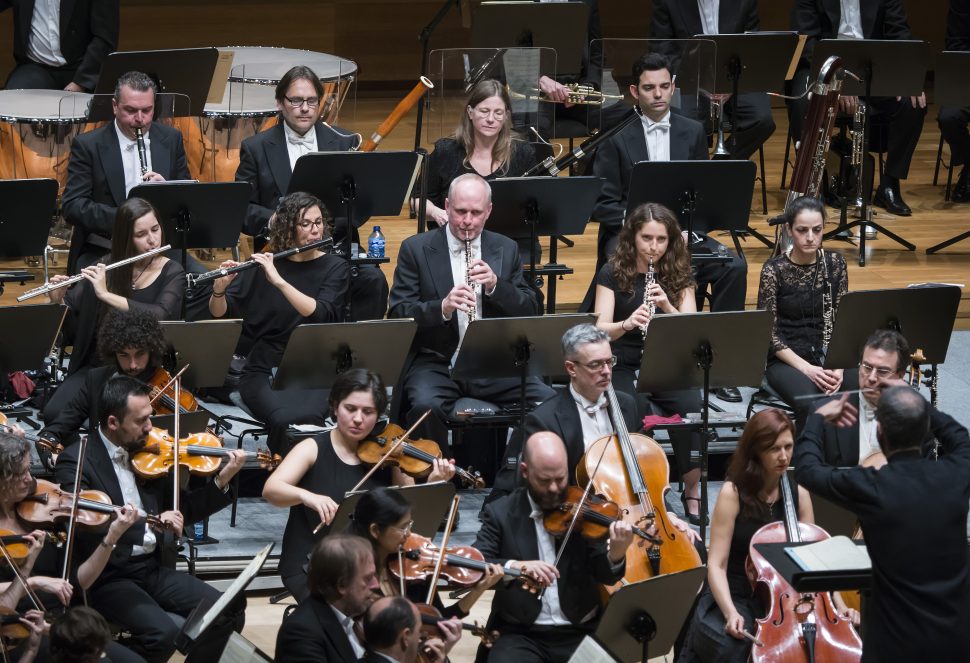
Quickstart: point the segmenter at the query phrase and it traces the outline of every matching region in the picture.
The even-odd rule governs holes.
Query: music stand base
[[[865,251],[866,245],[866,227],[871,227],[902,246],[907,250],[911,251],[915,251],[916,246],[874,221],[862,219],[857,219],[840,226],[823,235],[823,239],[829,239],[850,231],[856,227],[860,227],[859,242],[858,248],[859,252],[858,263],[860,267],[864,267],[866,263]]]
[[[970,237],[970,231],[966,231],[945,241],[926,249],[925,254],[931,255],[954,244],[961,242]]]

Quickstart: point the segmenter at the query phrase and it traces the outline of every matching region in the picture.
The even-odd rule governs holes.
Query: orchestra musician
[[[445,204],[449,220],[445,226],[407,238],[402,243],[390,295],[389,318],[413,318],[418,326],[403,376],[403,392],[409,407],[407,421],[412,424],[430,408],[433,414],[424,421],[421,437],[433,439],[443,449],[447,449],[447,431],[444,424],[450,417],[458,399],[463,396],[479,398],[502,405],[515,404],[519,397],[519,380],[511,379],[454,381],[449,370],[469,323],[469,311],[477,318],[537,315],[538,306],[533,290],[525,281],[518,249],[514,241],[484,228],[492,207],[490,185],[477,174],[463,174],[452,181]],[[527,401],[539,402],[552,395],[552,389],[531,378],[527,384]],[[466,241],[471,254],[466,256]]]
[[[272,370],[279,364],[291,333],[299,324],[333,322],[340,320],[347,289],[347,261],[331,252],[325,252],[318,248],[291,255],[284,260],[274,261],[273,253],[309,244],[327,237],[329,213],[318,198],[299,191],[281,198],[271,229],[266,253],[255,253],[250,259],[260,267],[223,276],[214,280],[208,306],[213,318],[243,318],[243,326],[236,353],[247,358],[239,383],[239,392],[247,408],[270,429],[269,446],[276,453],[286,450],[285,431],[290,424],[324,424],[327,391],[319,389],[295,390],[273,390],[271,383]],[[228,259],[220,266],[231,267],[240,264]]]
[[[129,647],[148,661],[166,661],[173,654],[179,628],[167,613],[175,613],[185,617],[204,600],[217,601],[220,593],[194,576],[175,570],[174,539],[144,524],[130,528],[120,539],[100,532],[78,532],[75,546],[80,559],[94,554],[107,558],[102,572],[88,589],[88,604],[108,619],[130,633]],[[80,481],[82,488],[107,492],[114,504],[135,506],[140,514],[155,513],[170,530],[180,535],[184,524],[197,522],[231,503],[229,483],[245,462],[245,454],[239,450],[230,450],[228,461],[214,478],[193,490],[181,490],[179,510],[174,505],[170,479],[137,480],[129,457],[143,447],[151,427],[150,387],[129,376],[116,376],[107,381],[100,398],[99,427],[89,437]],[[246,599],[236,598],[194,644],[185,661],[216,661],[233,629],[242,629]],[[81,445],[72,445],[58,459],[54,476],[65,490],[73,490]]]
[[[907,20],[902,0],[843,0],[839,3],[822,0],[796,0],[792,13],[792,29],[807,37],[792,83],[793,95],[798,98],[790,104],[790,131],[795,141],[800,141],[802,127],[808,107],[808,98],[802,95],[808,87],[813,53],[816,43],[822,39],[855,39],[910,40],[914,38]],[[886,158],[880,182],[873,198],[874,204],[897,216],[909,216],[913,213],[901,196],[900,181],[907,178],[926,114],[926,96],[922,92],[917,98],[877,97],[864,99],[870,119],[870,135],[876,136],[880,125],[888,132]],[[860,101],[858,97],[844,95],[839,98],[840,111],[850,117],[854,116]]]
[[[760,31],[760,27],[757,0],[726,1],[712,0],[700,0],[696,2],[678,2],[674,0],[654,0],[650,28],[650,40],[690,39],[697,35],[735,34]],[[768,97],[764,92],[740,94],[736,100],[728,95],[720,95],[722,119],[732,118],[737,124],[727,145],[730,159],[748,160],[765,143],[775,130]],[[708,117],[710,113],[706,105],[699,109],[683,108],[695,117]],[[683,99],[685,106],[693,101],[690,97]]]
[[[356,663],[366,652],[355,630],[355,622],[379,596],[377,576],[370,543],[360,537],[341,533],[333,533],[319,541],[311,551],[307,581],[309,597],[284,618],[277,636],[275,654],[276,660],[292,663]]]
[[[847,267],[844,258],[839,253],[823,251],[822,242],[826,210],[820,200],[801,196],[785,209],[784,220],[793,242],[791,250],[765,262],[761,272],[757,307],[773,313],[771,346],[765,373],[766,382],[795,412],[796,430],[801,430],[811,407],[810,400],[798,397],[815,394],[830,394],[839,390],[843,383],[843,369],[823,369],[824,356],[839,302],[848,289]]]
[[[51,625],[50,634],[51,663],[97,663],[105,653],[110,658],[112,642],[109,626],[104,618],[99,613],[85,606],[77,606],[68,611]]]
[[[951,168],[958,165],[962,166],[956,183],[950,194],[950,201],[960,203],[970,202],[970,170],[967,166],[970,161],[970,132],[967,127],[970,122],[970,107],[940,106],[938,116],[938,122],[941,134],[949,146],[951,157]],[[946,22],[945,51],[970,51],[970,0],[950,0]]]
[[[55,421],[61,409],[76,395],[85,378],[85,372],[98,363],[96,333],[107,311],[112,309],[123,311],[138,309],[149,313],[161,320],[180,319],[185,291],[185,271],[179,263],[161,254],[106,271],[106,265],[149,252],[165,244],[164,232],[158,220],[158,213],[149,202],[140,198],[132,198],[119,205],[115,218],[111,241],[112,251],[98,263],[84,268],[80,272],[84,280],[70,287],[52,290],[47,294],[52,303],[64,303],[69,309],[68,329],[73,329],[73,348],[67,372],[68,378],[62,383],[44,409],[44,421]],[[66,275],[54,275],[49,282],[57,283],[67,279]]]
[[[16,64],[5,82],[4,89],[38,89],[65,90],[71,92],[90,92],[95,89],[105,56],[117,50],[120,20],[119,15],[119,0],[76,0],[72,2],[39,2],[35,0],[3,0],[0,4],[0,12],[13,7],[13,54]]]
[[[540,661],[552,663],[568,661],[584,636],[595,628],[601,608],[598,583],[610,585],[620,580],[626,571],[625,554],[633,536],[630,525],[621,520],[610,524],[609,541],[597,542],[585,540],[577,534],[561,543],[561,557],[557,563],[556,543],[543,526],[543,512],[560,505],[569,481],[567,455],[563,441],[552,432],[539,432],[526,439],[520,468],[525,484],[512,493],[486,505],[483,512],[481,526],[474,544],[489,562],[527,571],[545,585],[541,598],[514,585],[496,587],[488,626],[502,633],[488,653],[488,661]]]
[[[363,631],[368,651],[360,661],[367,663],[415,663],[420,649],[428,663],[444,663],[448,653],[461,637],[461,625],[455,620],[442,620],[437,623],[442,636],[428,639],[422,643],[421,632],[421,616],[416,605],[404,597],[382,597],[370,605],[363,617]]]
[[[858,416],[858,410],[848,402],[848,394],[821,405],[809,418],[798,440],[794,461],[798,482],[809,490],[857,514],[873,566],[871,600],[867,605],[862,661],[915,660],[954,660],[970,650],[970,605],[967,601],[968,579],[966,526],[970,496],[970,438],[965,427],[932,407],[916,392],[897,379],[882,379],[882,392],[876,408],[877,440],[889,463],[878,469],[870,467],[835,468],[824,460],[821,441],[823,425],[849,426]],[[923,458],[919,447],[930,430],[944,451],[937,461]],[[913,563],[912,544],[921,541],[918,565]]]
[[[700,392],[696,390],[653,392],[643,397],[637,393],[636,387],[645,338],[644,329],[651,320],[647,302],[653,303],[656,315],[695,312],[694,281],[691,274],[690,258],[674,213],[660,205],[649,203],[636,207],[626,218],[615,250],[596,276],[595,312],[598,316],[597,326],[609,335],[616,364],[613,370],[613,386],[637,400],[642,414],[656,411],[665,416],[700,411]],[[700,524],[700,432],[670,429],[670,435],[678,471],[685,485],[682,500],[686,515],[693,524]],[[654,281],[645,295],[646,275],[652,263],[655,274]]]
[[[321,523],[329,525],[346,493],[354,489],[372,489],[380,486],[413,484],[415,480],[406,475],[396,466],[383,466],[361,486],[357,486],[371,468],[360,462],[357,453],[358,445],[372,433],[378,418],[387,408],[387,391],[379,375],[366,369],[354,368],[346,371],[337,377],[329,393],[329,407],[337,426],[332,430],[301,441],[289,452],[276,470],[268,477],[262,494],[270,504],[279,507],[290,507],[290,511],[282,541],[282,550],[278,567],[283,584],[300,603],[310,595],[306,580],[305,563],[315,541],[314,529]],[[454,466],[446,460],[437,460],[428,481],[449,480],[454,474]]]
[[[240,159],[235,176],[235,181],[248,183],[252,188],[243,232],[254,237],[259,251],[268,237],[273,213],[282,197],[288,192],[293,169],[300,156],[313,152],[353,151],[359,147],[360,136],[330,125],[320,119],[328,100],[319,77],[309,67],[299,65],[288,70],[276,85],[275,96],[281,122],[241,142]],[[388,282],[378,265],[361,266],[350,284],[351,315],[353,320],[383,319],[387,308]],[[335,246],[340,247],[349,232],[353,242],[360,242],[356,222],[348,229],[347,219],[338,214],[334,230]]]

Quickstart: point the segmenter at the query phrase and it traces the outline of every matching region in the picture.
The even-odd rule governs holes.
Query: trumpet
[[[83,274],[78,274],[63,281],[55,283],[46,283],[38,287],[25,292],[17,298],[18,302],[48,293],[54,290],[70,286],[84,279]],[[139,261],[145,258],[149,258],[171,249],[171,245],[167,244],[139,255],[117,261],[105,266],[105,271],[109,271],[118,267]]]
[[[600,106],[607,100],[618,101],[623,99],[623,95],[609,95],[588,85],[582,85],[578,83],[564,84],[569,91],[566,103],[577,105],[591,105]],[[562,103],[547,98],[539,88],[531,88],[528,93],[524,93],[512,90],[508,85],[507,90],[510,98],[515,99],[537,100],[541,102],[554,103]]]

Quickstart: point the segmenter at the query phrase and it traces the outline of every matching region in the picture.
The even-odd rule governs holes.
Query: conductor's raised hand
[[[476,301],[474,291],[470,286],[465,283],[459,283],[450,290],[448,294],[442,301],[442,313],[445,319],[450,320],[456,310],[463,311],[467,313],[474,309]]]
[[[821,416],[828,422],[838,427],[851,427],[858,419],[858,408],[849,401],[849,394],[847,393],[840,398],[830,400],[819,407],[814,411]]]

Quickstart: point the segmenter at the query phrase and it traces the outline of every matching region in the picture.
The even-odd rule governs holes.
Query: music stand
[[[961,107],[970,106],[970,77],[968,73],[970,69],[970,52],[954,51],[945,51],[938,56],[934,74],[934,101],[938,107],[945,106]],[[930,255],[970,237],[970,231],[966,231],[926,249],[925,254]],[[949,201],[953,163],[948,174],[944,200]],[[934,184],[936,179],[934,175]]]
[[[396,384],[417,329],[417,323],[410,319],[395,319],[344,323],[303,324],[297,327],[291,335],[273,381],[273,389],[328,389],[337,376],[350,368],[365,367],[380,374],[386,384]]]
[[[587,636],[606,649],[614,660],[623,663],[647,662],[652,650],[654,657],[659,652],[667,652],[672,648],[702,586],[706,575],[706,567],[702,566],[674,573],[659,576],[621,587],[610,599],[593,635]],[[584,648],[582,643],[569,662],[582,663],[589,660],[581,653]]]
[[[812,76],[816,76],[821,66],[829,56],[835,55],[841,58],[843,67],[860,78],[861,82],[847,76],[843,81],[841,94],[861,96],[863,100],[873,97],[918,96],[924,88],[929,52],[928,43],[915,40],[851,40],[825,39],[819,41],[814,48],[812,64]],[[915,251],[915,245],[873,221],[870,201],[863,196],[863,207],[860,211],[860,218],[839,225],[822,238],[845,237],[853,227],[860,227],[858,264],[865,267],[866,227],[870,226],[910,251]],[[863,153],[868,155],[870,117],[867,112],[863,127]],[[867,160],[863,158],[862,169],[857,186],[862,187],[868,176],[865,171]]]
[[[0,258],[18,258],[26,256],[45,256],[44,265],[46,277],[46,247],[57,204],[58,184],[55,179],[44,178],[40,179],[24,179],[0,181],[0,227],[4,228],[0,236]],[[0,295],[3,294],[3,280],[23,281],[34,278],[32,274],[16,274],[12,278],[0,280]]]
[[[50,354],[62,325],[67,311],[65,306],[58,304],[37,304],[20,306],[0,307],[0,329],[6,330],[4,343],[0,343],[0,376],[19,370],[34,370],[44,365],[44,361]],[[29,413],[28,409],[4,409],[5,414],[12,416]],[[29,330],[29,333],[15,333],[23,330]]]
[[[388,489],[396,492],[408,501],[413,519],[412,532],[430,539],[434,538],[449,509],[457,490],[453,482],[435,482],[435,483],[406,486],[393,486]],[[322,529],[317,537],[322,538],[329,532],[343,532],[347,527],[358,502],[366,490],[347,494],[341,502],[329,528]]]
[[[682,229],[692,238],[694,231],[726,230],[730,232],[738,256],[744,261],[744,254],[737,236],[737,232],[749,232],[770,247],[772,242],[748,226],[756,169],[755,163],[747,160],[729,160],[709,161],[687,160],[660,162],[643,161],[636,164],[631,174],[627,203],[627,215],[643,203],[652,202],[659,203],[678,213]],[[704,249],[697,253],[688,241],[693,259],[724,259]]]
[[[191,321],[161,321],[161,325],[163,333],[175,360],[171,370],[176,372],[188,364],[188,368],[181,377],[183,387],[192,390],[204,388],[223,386],[242,328],[242,319]]]
[[[708,399],[712,388],[759,385],[763,378],[772,327],[772,314],[764,310],[751,311],[662,315],[651,320],[645,340],[637,387],[639,392],[658,392],[701,388],[703,393],[701,403],[701,473],[700,536],[705,539],[708,512],[707,499],[709,438],[710,430]]]
[[[117,79],[127,71],[141,71],[157,82],[159,93],[177,93],[187,96],[191,102],[187,114],[196,117],[202,116],[219,57],[219,50],[213,47],[196,48],[117,52],[110,53],[103,62],[98,82],[94,91],[95,95],[110,95],[114,93]]]
[[[596,316],[592,314],[563,314],[560,315],[477,319],[468,325],[452,370],[452,379],[487,379],[518,378],[520,382],[519,423],[523,423],[527,412],[526,385],[529,377],[556,377],[564,375],[564,361],[561,345],[562,336],[569,329],[581,323],[595,323]]]
[[[179,430],[180,436],[190,435],[205,432],[208,425],[210,413],[201,406],[199,410],[192,412],[184,412],[179,415]],[[175,432],[175,414],[168,414],[166,415],[155,415],[151,417],[153,427],[162,429],[167,431],[174,436]]]

